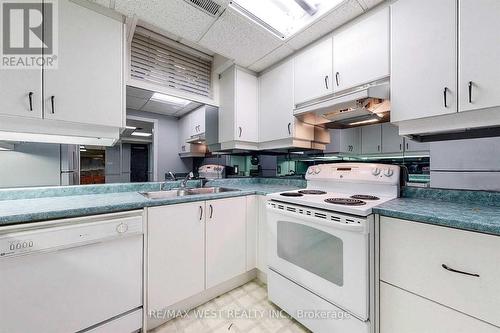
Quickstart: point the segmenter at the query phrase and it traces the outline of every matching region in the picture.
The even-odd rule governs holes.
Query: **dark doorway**
[[[149,181],[149,146],[145,144],[131,144],[131,171],[130,182],[145,182]]]

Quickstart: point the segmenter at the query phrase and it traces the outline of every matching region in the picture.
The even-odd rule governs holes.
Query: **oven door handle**
[[[273,207],[271,203],[267,203],[267,210],[276,214],[284,216],[288,216],[302,221],[309,222],[316,224],[319,222],[320,225],[328,228],[347,231],[362,233],[367,233],[367,224],[349,223],[343,223],[329,220],[317,217],[299,214],[292,212],[275,208]]]

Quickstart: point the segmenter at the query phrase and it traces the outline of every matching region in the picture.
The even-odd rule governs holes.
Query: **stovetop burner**
[[[280,194],[281,196],[290,197],[299,197],[303,196],[303,194],[295,192],[285,192]]]
[[[359,206],[364,205],[367,203],[361,200],[350,198],[329,198],[324,200],[324,201],[328,203],[335,204],[350,206]]]
[[[301,190],[297,192],[301,194],[312,195],[322,195],[327,193],[327,192],[319,190]]]
[[[355,199],[366,200],[380,200],[380,198],[372,195],[368,195],[358,194],[359,195],[354,195],[349,198]]]

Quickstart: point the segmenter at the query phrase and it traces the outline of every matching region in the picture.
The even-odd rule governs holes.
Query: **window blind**
[[[131,78],[197,95],[208,97],[212,97],[212,86],[211,82],[212,72],[212,57],[206,54],[183,45],[142,27],[137,27],[132,40],[131,47]]]

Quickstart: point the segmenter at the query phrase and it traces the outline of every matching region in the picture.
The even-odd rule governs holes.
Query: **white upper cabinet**
[[[7,115],[25,117],[42,118],[42,70],[34,70],[12,69],[10,70],[1,70],[0,79],[0,114]]]
[[[185,117],[180,118],[178,122],[179,136],[179,153],[183,154],[184,153],[189,153],[190,151],[190,144],[186,142],[189,137],[190,137],[191,129],[191,125],[190,120],[188,116],[183,116]]]
[[[333,37],[333,90],[336,92],[361,85],[379,79],[389,76],[390,72],[389,63],[390,63],[389,48],[389,8],[386,7],[371,14],[367,17],[353,25],[334,34]]]
[[[405,152],[413,152],[430,151],[430,143],[428,142],[420,142],[416,141],[406,138],[404,138],[404,148]]]
[[[258,143],[258,80],[255,75],[237,67],[233,66],[220,75],[220,82],[219,133],[219,141],[222,143],[226,142],[239,141],[254,143]]]
[[[395,122],[458,112],[457,103],[457,12],[456,0],[400,0],[391,5],[391,121]]]
[[[500,68],[499,64],[500,50],[500,0],[459,0],[459,7],[459,111],[463,111],[500,106]]]
[[[336,153],[357,154],[361,154],[361,127],[354,127],[356,128],[337,129],[333,129],[329,130],[331,139],[329,144],[326,146],[325,153]]]
[[[259,77],[259,115],[260,141],[263,142],[277,140],[292,137],[294,128],[294,120],[293,111],[294,107],[293,96],[293,59],[291,59]]]
[[[379,123],[374,125],[370,125],[361,127],[361,154],[373,154],[381,152],[382,140],[382,127]]]
[[[201,134],[205,133],[205,106],[203,106],[193,111],[186,116],[189,117],[190,129],[190,136],[200,135]]]
[[[333,61],[333,46],[332,37],[328,37],[298,54],[294,59],[294,101],[295,105],[315,99],[332,93]]]
[[[403,137],[399,136],[398,127],[390,123],[384,123],[381,125],[382,133],[382,153],[394,153],[403,152],[404,146],[404,141]]]
[[[59,0],[58,5],[59,10],[58,23],[58,69],[44,70],[44,96],[45,118],[70,122],[118,127],[123,127],[124,104],[123,67],[123,23],[105,16],[66,0]]]

